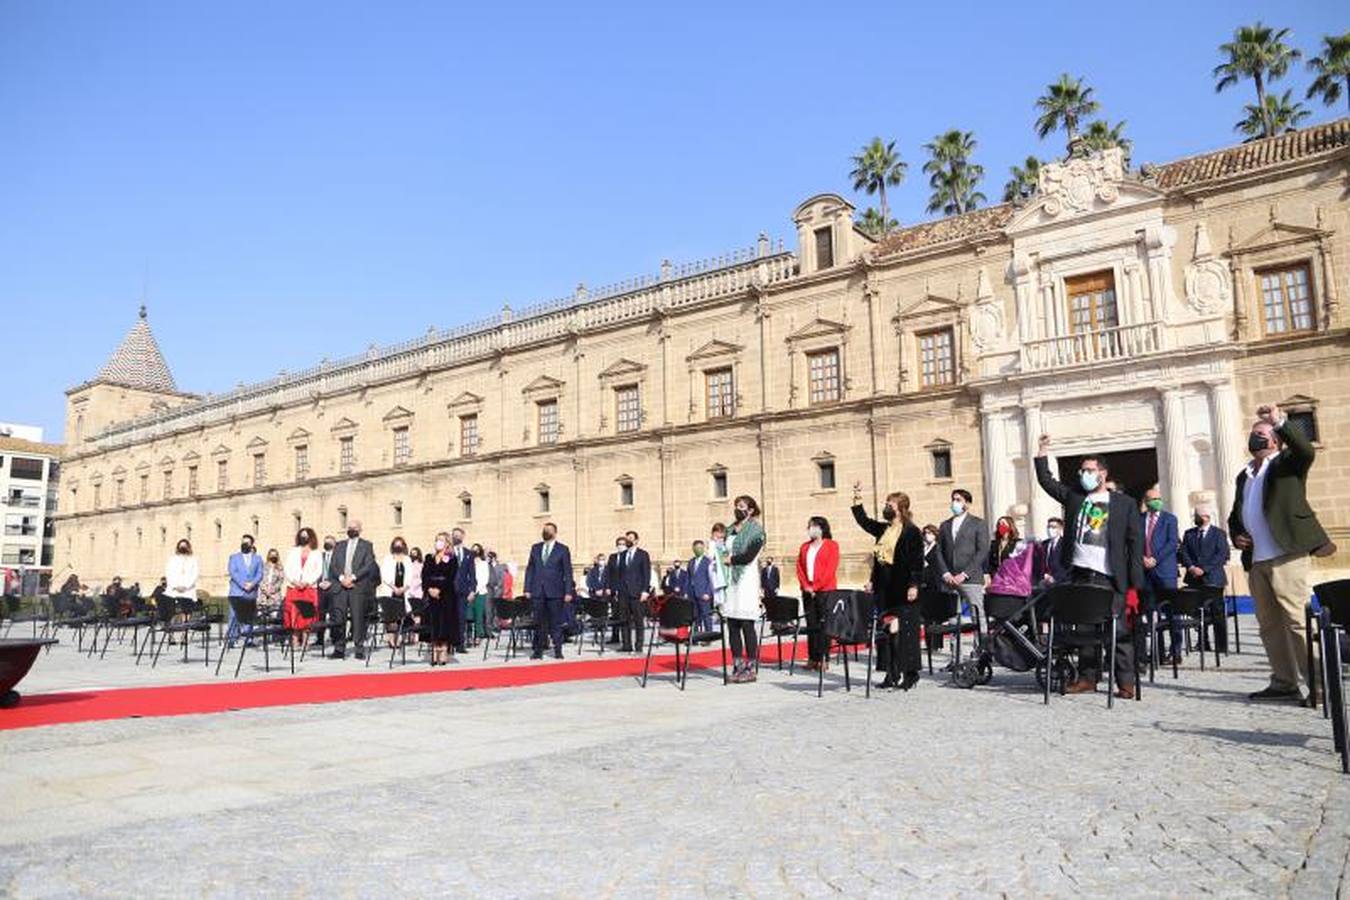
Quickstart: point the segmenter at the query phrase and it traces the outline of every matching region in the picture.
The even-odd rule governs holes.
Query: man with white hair
[[[1225,587],[1227,583],[1225,567],[1230,557],[1228,534],[1212,523],[1213,509],[1208,503],[1196,504],[1192,519],[1193,525],[1184,533],[1179,551],[1179,560],[1183,570],[1183,581],[1189,587]],[[1218,649],[1226,651],[1226,621],[1221,598],[1212,610],[1207,610],[1207,616],[1212,615]],[[1171,655],[1178,655],[1181,645],[1180,628],[1174,625],[1172,630]]]
[[[329,561],[328,579],[335,584],[330,590],[331,598],[330,615],[333,650],[332,658],[344,658],[347,633],[347,619],[350,614],[351,634],[358,659],[364,659],[367,627],[367,611],[372,603],[376,587],[380,580],[380,571],[370,541],[361,538],[361,522],[355,518],[349,518],[347,530],[347,539],[337,543]]]

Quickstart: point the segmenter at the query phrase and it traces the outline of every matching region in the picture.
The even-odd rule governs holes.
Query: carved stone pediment
[[[694,363],[707,360],[719,360],[735,356],[744,350],[743,346],[715,339],[706,343],[689,354],[686,358],[687,362]]]
[[[482,403],[484,398],[481,396],[468,391],[464,391],[458,395],[447,404],[447,408],[453,412],[466,411],[470,411],[479,407]]]
[[[817,338],[846,334],[851,327],[847,324],[823,318],[817,317],[791,333],[787,339],[789,343],[807,341]]]
[[[382,417],[382,421],[387,423],[404,421],[409,420],[413,417],[412,411],[400,405],[395,405]]]
[[[625,358],[620,358],[599,373],[599,379],[608,380],[630,376],[636,376],[645,373],[647,367],[641,363]]]
[[[1066,220],[1104,210],[1163,198],[1163,191],[1125,176],[1123,155],[1119,148],[1111,148],[1082,157],[1046,163],[1040,169],[1038,190],[1031,203],[1016,215],[1008,226],[1008,231],[1015,232],[1022,229]]]
[[[527,395],[556,394],[564,387],[564,382],[546,375],[539,375],[522,389],[522,393]]]

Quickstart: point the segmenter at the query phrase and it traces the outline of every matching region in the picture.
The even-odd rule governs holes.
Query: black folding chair
[[[933,638],[942,638],[951,634],[954,640],[953,657],[953,666],[960,664],[962,653],[962,636],[964,629],[960,617],[960,598],[959,594],[928,588],[920,588],[918,601],[923,630],[928,673],[933,674],[932,652],[933,648]]]
[[[158,627],[159,639],[152,657],[152,668],[156,667],[164,645],[171,636],[181,635],[183,639],[183,663],[189,662],[189,646],[193,635],[201,635],[205,656],[204,664],[209,668],[211,633],[212,623],[204,606],[200,600],[164,597],[160,599],[159,604],[170,607],[170,621],[166,623],[160,622]],[[183,616],[181,621],[171,621],[176,616]]]
[[[782,670],[783,642],[785,637],[792,638],[792,652],[789,667],[789,675],[795,674],[795,664],[800,636],[806,632],[805,617],[798,597],[779,594],[764,597],[763,602],[764,612],[761,629],[759,650],[762,655],[766,635],[776,638],[778,650],[776,668]],[[759,658],[755,664],[758,669]]]
[[[610,629],[621,624],[623,620],[614,614],[611,602],[604,597],[580,598],[577,613],[578,635],[577,644],[578,656],[584,652],[586,636],[589,632],[600,656],[604,655],[606,642]]]
[[[392,635],[388,668],[392,670],[395,658],[402,649],[402,664],[406,666],[406,647],[408,635],[415,633],[411,615],[403,598],[399,597],[377,597],[380,630],[387,638]],[[374,652],[366,654],[366,662],[367,669]]]
[[[495,642],[483,641],[484,648],[483,661],[487,660],[490,650],[500,648],[503,632],[507,633],[507,647],[503,657],[504,661],[514,659],[523,643],[520,639],[521,632],[533,632],[533,619],[530,613],[530,601],[520,598],[504,598],[496,602],[496,616],[498,631]]]
[[[293,636],[303,631],[305,635],[301,648],[300,661],[304,661],[311,643],[310,636],[317,636],[321,655],[326,635],[332,627],[332,623],[319,616],[317,605],[314,601],[297,599],[291,601],[295,608],[297,617],[310,621],[304,629],[292,628],[289,633]]]
[[[1345,680],[1344,676],[1347,659],[1347,634],[1344,620],[1338,622],[1331,605],[1323,605],[1318,615],[1319,625],[1318,631],[1323,663],[1322,675],[1324,680],[1324,708],[1328,709],[1332,727],[1334,749],[1340,754],[1343,773],[1350,774],[1350,727],[1347,723]]]
[[[1104,665],[1108,673],[1107,692],[1108,709],[1113,707],[1115,692],[1115,658],[1117,649],[1118,619],[1115,609],[1115,592],[1106,587],[1067,584],[1052,586],[1046,595],[1049,620],[1047,639],[1047,676],[1044,682],[1044,702],[1048,705],[1056,670],[1060,672],[1058,682],[1062,694],[1071,680],[1067,673],[1077,668],[1066,658],[1067,653],[1095,646],[1103,647]],[[1134,669],[1135,700],[1141,699],[1137,665]]]
[[[230,597],[228,601],[239,627],[239,638],[240,650],[236,668],[235,679],[239,677],[246,652],[255,639],[260,641],[264,652],[265,672],[270,673],[269,639],[276,637],[290,637],[290,632],[284,625],[265,623],[260,620],[256,598]],[[219,674],[222,662],[227,654],[227,649],[222,645],[217,664],[215,674]],[[293,646],[289,650],[291,675],[295,672],[295,652]],[[283,642],[284,653],[290,642]]]
[[[728,682],[725,623],[721,623],[718,631],[697,631],[694,627],[695,612],[694,601],[686,597],[670,596],[660,606],[657,625],[648,644],[641,685],[646,688],[652,656],[657,642],[672,644],[675,650],[675,681],[682,692],[687,682],[690,655],[694,644],[706,645],[720,640],[723,681],[725,686]]]
[[[1321,695],[1324,719],[1331,715],[1331,701],[1329,696],[1331,667],[1328,663],[1326,640],[1322,637],[1327,623],[1338,626],[1342,634],[1350,630],[1350,579],[1340,579],[1315,585],[1313,589],[1320,611],[1315,615],[1311,601],[1305,607],[1305,634],[1310,693],[1309,706],[1316,708],[1319,683],[1321,688]],[[1315,653],[1315,647],[1321,652]]]
[[[818,596],[823,597],[824,620],[823,625],[827,639],[826,658],[830,656],[832,650],[838,650],[842,657],[846,691],[851,693],[851,675],[849,667],[848,647],[866,644],[868,649],[866,673],[866,696],[870,698],[871,678],[873,669],[877,612],[872,594],[854,590],[821,591]],[[823,696],[824,665],[818,671],[818,698]]]
[[[32,606],[28,612],[22,612],[23,598],[17,595],[8,595],[4,598],[5,602],[4,612],[5,630],[4,636],[8,638],[14,625],[31,624],[34,638],[39,638],[39,625],[41,625],[41,636],[45,637],[52,621],[51,605],[41,597],[32,597]]]
[[[1205,645],[1209,637],[1210,630],[1215,631],[1210,645],[1213,650],[1216,668],[1221,666],[1217,630],[1213,613],[1214,604],[1223,602],[1223,587],[1186,587],[1172,594],[1169,600],[1170,613],[1173,622],[1181,626],[1187,650],[1191,649],[1190,630],[1197,629],[1197,641],[1194,646],[1199,649],[1200,668],[1203,672],[1206,667]],[[1174,652],[1172,656],[1173,679],[1179,678],[1179,667],[1178,654]]]

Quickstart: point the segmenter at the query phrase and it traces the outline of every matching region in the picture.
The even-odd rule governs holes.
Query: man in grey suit
[[[347,628],[346,620],[350,613],[352,638],[356,648],[355,654],[358,659],[364,659],[367,624],[367,611],[371,606],[380,575],[371,542],[360,538],[361,522],[354,518],[348,520],[347,539],[336,544],[329,562],[328,578],[333,584],[330,590],[330,617],[333,648],[332,658],[340,659],[344,657]]]
[[[987,629],[984,613],[984,580],[989,551],[990,535],[986,522],[969,511],[973,500],[971,493],[959,487],[951,493],[951,517],[941,523],[939,530],[936,559],[938,572],[947,591],[956,593],[977,612],[980,630],[983,634]]]

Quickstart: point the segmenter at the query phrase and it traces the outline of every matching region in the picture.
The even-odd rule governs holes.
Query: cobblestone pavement
[[[397,891],[435,895],[607,897],[980,896],[1335,896],[1345,891],[1350,837],[1350,777],[1340,776],[1326,721],[1309,709],[1247,705],[1241,694],[1264,684],[1264,661],[1249,650],[1217,672],[1189,669],[1108,712],[1103,695],[1056,698],[1045,708],[1031,678],[999,671],[991,685],[966,692],[928,678],[910,693],[848,694],[831,678],[824,699],[815,698],[814,679],[766,670],[758,684],[724,687],[709,674],[695,674],[682,695],[665,676],[644,691],[626,679],[0,732],[0,890],[11,896],[383,896]]]

